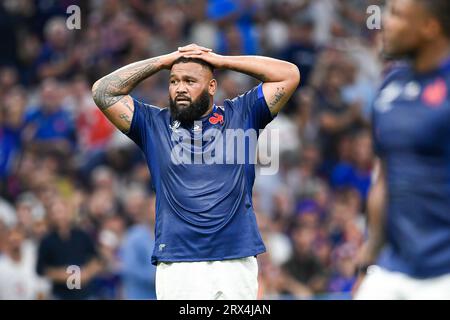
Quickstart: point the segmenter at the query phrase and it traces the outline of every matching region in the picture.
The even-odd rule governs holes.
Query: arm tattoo
[[[131,113],[132,115],[134,111],[130,106],[126,100],[124,100],[123,104],[124,102],[124,104]]]
[[[160,70],[161,68],[158,64],[159,58],[152,58],[152,59],[136,62],[121,68],[106,76],[99,80],[93,91],[93,98],[98,107],[103,111],[110,107],[112,105],[120,100],[126,95],[141,81]]]
[[[129,115],[128,115],[125,113],[121,113],[119,116],[119,118],[125,120],[129,126],[131,123],[131,121]]]
[[[274,95],[272,99],[269,104],[269,109],[272,111],[275,107],[280,101],[284,96],[285,94],[284,87],[277,87],[277,91]]]
[[[132,126],[131,125],[131,121],[129,115],[125,113],[121,113],[119,116],[120,119],[124,120],[127,124],[128,127]],[[130,129],[125,129],[121,130],[121,132],[127,134],[129,130]]]

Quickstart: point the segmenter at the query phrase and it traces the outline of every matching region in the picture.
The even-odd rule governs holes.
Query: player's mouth
[[[188,104],[192,101],[187,97],[177,97],[176,99],[176,103],[179,104]]]

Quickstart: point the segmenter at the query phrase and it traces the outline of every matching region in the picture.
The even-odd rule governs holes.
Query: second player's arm
[[[377,159],[376,161],[374,182],[371,187],[368,197],[367,209],[368,217],[368,239],[366,244],[364,261],[360,262],[364,264],[370,264],[374,263],[385,242],[386,199],[387,193],[386,178],[385,165],[381,159]]]

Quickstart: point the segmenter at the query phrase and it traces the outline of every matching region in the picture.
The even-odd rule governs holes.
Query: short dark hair
[[[450,38],[450,0],[418,0],[430,13],[438,19],[441,25],[442,30],[446,37]]]
[[[201,65],[211,70],[212,73],[214,73],[214,66],[209,63],[203,60],[198,58],[185,57],[181,57],[174,61],[174,62],[172,65],[172,66],[179,63],[196,63]]]

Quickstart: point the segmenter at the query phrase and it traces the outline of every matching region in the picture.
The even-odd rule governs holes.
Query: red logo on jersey
[[[422,99],[427,105],[434,108],[437,107],[441,106],[445,100],[447,96],[447,86],[444,80],[443,79],[439,79],[434,82],[435,83],[430,84],[425,88],[423,92]]]
[[[209,122],[212,124],[216,124],[218,123],[223,124],[224,122],[223,115],[220,114],[215,112],[215,113],[212,114],[214,115],[209,118]]]

